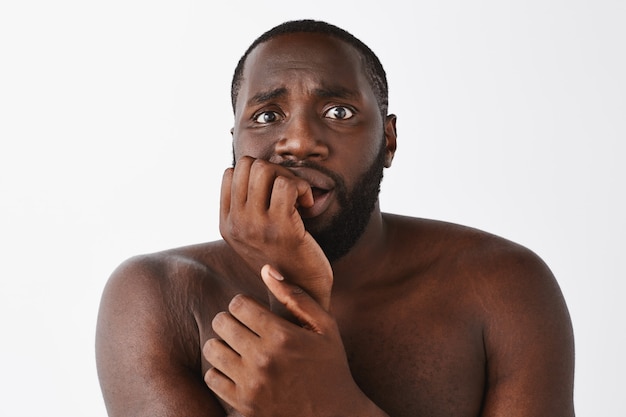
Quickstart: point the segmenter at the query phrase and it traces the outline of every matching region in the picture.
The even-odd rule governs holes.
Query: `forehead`
[[[247,57],[244,67],[240,95],[240,101],[245,101],[245,97],[254,92],[280,87],[286,87],[291,83],[306,83],[329,84],[347,89],[358,91],[366,95],[373,94],[369,85],[360,53],[351,45],[339,39],[326,34],[310,33],[296,33],[279,35],[257,46]]]

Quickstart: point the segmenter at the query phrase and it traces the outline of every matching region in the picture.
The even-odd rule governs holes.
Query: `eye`
[[[324,114],[325,117],[332,119],[345,120],[350,118],[354,116],[353,111],[346,107],[342,106],[334,106],[327,110]]]
[[[278,113],[274,111],[265,111],[263,112],[258,114],[254,116],[254,120],[256,123],[265,124],[269,124],[278,121],[279,117]]]

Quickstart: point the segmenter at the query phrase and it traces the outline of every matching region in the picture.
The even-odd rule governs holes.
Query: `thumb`
[[[322,334],[326,333],[326,322],[330,318],[327,312],[308,294],[301,288],[285,281],[283,276],[272,266],[265,264],[261,270],[261,276],[265,284],[269,290],[280,303],[297,319],[301,326],[317,333]]]

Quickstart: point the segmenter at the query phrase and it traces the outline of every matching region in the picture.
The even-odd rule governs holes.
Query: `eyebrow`
[[[260,92],[256,94],[248,100],[247,105],[256,105],[264,103],[286,95],[287,93],[287,89],[283,87],[277,88],[272,90]]]
[[[323,88],[319,88],[314,90],[314,94],[322,98],[331,98],[350,99],[354,99],[360,96],[358,93],[352,90],[346,88],[340,87],[325,87]]]
[[[355,99],[360,96],[357,92],[343,87],[324,87],[322,88],[317,88],[313,90],[314,95],[323,98]],[[248,106],[258,105],[286,96],[289,91],[284,87],[274,89],[260,92],[250,98],[247,103]]]

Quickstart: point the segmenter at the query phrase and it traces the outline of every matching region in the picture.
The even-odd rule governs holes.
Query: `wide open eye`
[[[273,111],[265,111],[256,115],[255,114],[254,120],[256,123],[265,124],[269,124],[278,121],[278,120],[280,116],[277,112]]]
[[[329,109],[324,113],[324,117],[331,118],[329,119],[345,120],[350,118],[354,116],[354,114],[352,110],[344,106],[334,106]]]

